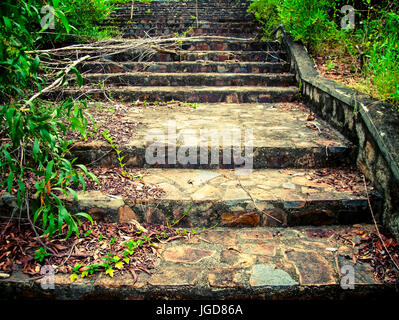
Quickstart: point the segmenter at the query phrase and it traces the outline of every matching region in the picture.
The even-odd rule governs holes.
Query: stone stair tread
[[[371,222],[370,210],[368,206],[368,199],[361,176],[356,170],[330,169],[254,169],[244,175],[238,170],[216,169],[212,170],[192,169],[140,169],[139,174],[143,179],[134,187],[143,186],[155,188],[161,192],[157,200],[150,196],[132,200],[114,193],[111,198],[103,192],[95,191],[78,192],[79,202],[71,200],[68,206],[77,212],[101,212],[93,218],[124,222],[133,217],[140,222],[153,223],[165,223],[176,219],[190,207],[190,212],[180,226],[201,228],[214,226],[227,227],[280,227],[336,225]],[[368,187],[368,192],[374,211],[381,207],[381,199],[372,187]],[[124,214],[123,206],[129,206],[132,216]]]
[[[173,53],[167,53],[159,52],[151,53],[149,52],[145,53],[138,51],[125,51],[105,58],[111,62],[170,62],[187,62],[189,61],[204,62],[210,61],[232,63],[245,62],[282,62],[286,63],[286,52],[281,50],[275,51],[227,51],[212,50],[208,51],[192,50],[177,50]],[[96,53],[92,51],[88,52],[84,50],[80,50],[77,52],[59,52],[59,55],[65,58],[73,58],[82,57],[86,55],[95,55]]]
[[[295,76],[295,74],[287,72],[277,73],[264,73],[260,74],[250,73],[225,73],[209,72],[205,73],[183,72],[185,73],[178,72],[174,72],[150,73],[145,71],[143,72],[123,72],[107,74],[101,73],[95,73],[85,74],[85,77],[89,78],[102,77],[127,77],[131,76],[144,77],[206,77],[214,77],[221,78],[238,77],[242,77],[249,78],[247,77],[270,78],[289,78]]]
[[[97,88],[93,88],[93,86],[84,86],[80,88],[74,87],[68,87],[54,90],[45,94],[46,98],[57,98],[78,97],[82,98],[87,97],[96,101],[104,101],[104,99],[109,99],[110,92],[113,99],[117,101],[134,102],[138,100],[143,101],[166,101],[175,100],[193,103],[203,103],[207,102],[212,103],[222,102],[239,103],[258,102],[262,103],[273,102],[288,102],[297,100],[299,94],[298,88],[294,86],[281,87],[269,86],[271,87],[249,86],[129,86],[108,86]]]
[[[396,296],[395,285],[385,284],[375,279],[373,267],[368,262],[353,264],[352,257],[357,249],[343,243],[336,235],[349,234],[355,239],[355,230],[373,232],[374,226],[365,224],[316,228],[311,227],[291,228],[244,228],[240,229],[218,228],[204,231],[189,239],[185,238],[157,245],[159,254],[155,268],[145,272],[137,270],[136,281],[130,272],[115,271],[113,279],[102,272],[86,278],[79,277],[73,284],[68,273],[56,273],[54,277],[55,290],[40,289],[41,279],[33,278],[16,271],[9,278],[0,280],[1,291],[5,294],[12,288],[19,293],[28,290],[30,294],[61,299],[98,299],[110,297],[121,299],[152,299],[156,298],[179,299],[219,299],[223,298],[248,299],[264,299],[265,295],[271,299],[307,299],[311,296],[325,299],[362,298],[373,298],[378,293],[380,297]],[[341,280],[344,275],[340,271],[344,266],[353,268],[354,290],[342,288]]]
[[[291,73],[229,73],[194,73],[190,72],[180,73],[176,72],[172,73],[126,72],[121,73],[110,73],[112,74],[96,73],[86,74],[84,77],[84,83],[89,84],[95,82],[102,81],[104,85],[113,86],[135,85],[146,86],[191,86],[195,85],[210,86],[224,86],[228,85],[237,86],[245,86],[252,85],[267,87],[270,85],[277,86],[288,86],[293,84],[295,75]]]
[[[220,73],[233,73],[237,72],[244,73],[269,73],[288,72],[289,63],[285,62],[240,62],[229,62],[229,63],[217,61],[193,61],[171,62],[125,62],[101,62],[86,63],[78,68],[87,75],[89,73],[120,73],[124,71],[129,72],[135,71],[138,72],[173,72],[173,70],[178,70],[184,72],[190,71],[201,72],[202,73],[211,72],[215,73],[216,69]]]
[[[326,175],[323,170],[307,169],[253,169],[247,175],[240,174],[240,168],[234,170],[220,169],[211,170],[193,169],[146,169],[143,178],[144,183],[159,185],[166,193],[163,200],[172,200],[177,201],[188,200],[205,202],[214,201],[225,201],[238,206],[243,202],[251,203],[252,199],[257,202],[281,201],[287,204],[287,209],[291,203],[295,207],[294,203],[299,206],[303,206],[307,203],[315,202],[341,201],[349,203],[361,203],[367,207],[364,187],[359,178],[360,172],[339,169],[335,169]],[[334,177],[344,177],[346,175],[345,181]],[[343,185],[338,185],[333,182],[336,180]],[[320,176],[321,171],[325,176]]]
[[[191,105],[173,106],[168,107],[158,106],[143,108],[137,107],[133,104],[121,104],[127,106],[125,116],[117,121],[138,122],[137,130],[127,141],[120,143],[121,147],[124,144],[136,146],[145,145],[145,138],[148,131],[160,129],[167,134],[169,125],[168,121],[172,121],[176,124],[177,135],[188,129],[196,131],[198,135],[202,129],[217,130],[222,133],[232,129],[244,130],[253,129],[253,146],[271,148],[275,147],[284,148],[330,148],[332,153],[334,148],[350,148],[354,146],[341,134],[324,121],[318,118],[307,122],[310,110],[301,103],[291,103],[257,104],[213,103],[207,104],[201,103],[195,105],[195,110]],[[176,145],[200,145],[200,140],[180,141]],[[240,143],[244,140],[244,132],[242,132]],[[168,138],[165,137],[165,144]]]
[[[347,139],[325,122],[319,119],[307,122],[310,110],[299,103],[249,104],[224,103],[218,104],[196,104],[195,109],[189,105],[173,105],[142,108],[133,104],[118,104],[124,108],[124,116],[113,120],[111,115],[105,115],[110,122],[137,123],[133,132],[126,136],[117,136],[120,150],[124,151],[129,166],[146,166],[145,155],[146,149],[154,142],[146,137],[148,133],[160,130],[164,133],[163,139],[158,138],[158,143],[163,143],[167,146],[188,147],[194,147],[198,158],[201,141],[200,133],[202,129],[215,130],[215,134],[233,137],[233,130],[239,131],[239,142],[229,142],[244,155],[246,142],[250,139],[250,135],[245,136],[245,130],[251,130],[253,151],[253,164],[254,168],[308,167],[343,166],[349,165],[356,152],[356,148]],[[79,156],[79,160],[88,163],[93,161],[109,148],[106,142],[96,141],[89,142],[77,142],[73,149],[74,156]],[[232,168],[232,164],[219,163],[220,159],[216,163],[198,164],[189,164],[182,167],[201,168]],[[168,140],[169,126],[175,126],[177,136],[182,135],[180,139]],[[217,153],[222,155],[222,138],[217,146]],[[209,146],[205,148],[209,160],[212,151]],[[191,130],[195,135],[184,133],[187,129]],[[110,161],[111,154],[103,160]]]
[[[272,86],[268,87],[248,86],[223,86],[219,87],[207,86],[175,86],[171,87],[165,86],[149,86],[145,87],[139,86],[117,86],[113,87],[110,87],[114,93],[119,91],[132,92],[169,92],[173,93],[180,92],[184,93],[207,92],[241,93],[249,92],[266,93],[270,93],[274,92],[279,93],[298,93],[298,88],[295,86],[284,87]],[[89,93],[103,91],[102,89],[93,89],[89,86],[82,86],[81,91],[85,90]],[[66,92],[74,90],[72,86],[67,89],[62,89]]]

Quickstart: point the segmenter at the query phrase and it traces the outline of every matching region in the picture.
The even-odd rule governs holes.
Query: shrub
[[[381,99],[390,101],[399,106],[399,66],[398,62],[399,48],[399,2],[391,0],[376,1],[368,0],[355,0],[349,1],[337,0],[333,1],[325,0],[253,0],[248,10],[254,13],[255,17],[264,25],[265,36],[270,36],[270,32],[280,23],[284,23],[286,32],[293,36],[295,40],[303,42],[312,52],[317,54],[327,47],[335,49],[339,47],[342,53],[346,52],[357,59],[361,58],[358,49],[360,49],[365,59],[363,74],[371,81],[372,85],[362,85],[361,90]],[[339,13],[341,6],[349,3],[355,8],[356,18],[356,30],[341,30],[339,25],[343,14]]]
[[[66,195],[76,197],[75,188],[80,184],[85,188],[84,175],[97,180],[83,165],[76,164],[74,159],[70,160],[69,151],[72,142],[63,138],[67,130],[78,130],[84,137],[87,121],[83,115],[85,103],[68,100],[56,105],[37,99],[32,100],[28,105],[27,98],[43,88],[46,84],[39,76],[41,61],[39,56],[31,53],[36,49],[51,43],[63,41],[72,35],[79,39],[87,39],[88,35],[96,37],[97,24],[110,14],[114,1],[100,0],[54,0],[46,2],[53,5],[55,18],[54,30],[49,29],[49,23],[41,27],[42,18],[41,7],[47,3],[41,0],[3,0],[0,4],[0,42],[0,176],[3,178],[0,183],[0,188],[16,195],[18,207],[22,209],[29,201],[33,208],[32,217],[35,224],[39,224],[43,232],[52,235],[67,226],[67,237],[78,230],[80,216],[91,220],[89,215],[82,213],[72,215],[66,208],[61,196]],[[74,71],[81,83],[81,78],[75,67]],[[65,71],[56,75],[65,78]]]

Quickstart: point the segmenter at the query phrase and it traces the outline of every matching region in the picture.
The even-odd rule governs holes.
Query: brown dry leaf
[[[310,113],[307,118],[307,121],[311,121],[315,120],[315,114],[314,113]]]
[[[380,251],[384,250],[383,249],[382,245],[380,240],[378,240],[376,244],[377,249]]]

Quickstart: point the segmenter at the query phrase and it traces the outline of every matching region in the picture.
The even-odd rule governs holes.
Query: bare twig
[[[38,233],[37,232],[36,228],[33,223],[30,217],[30,213],[28,196],[26,194],[26,204],[27,218],[35,234],[37,241],[45,248],[49,251],[56,256],[58,256],[56,252],[52,249],[47,246],[41,239]]]
[[[61,85],[62,83],[63,78],[78,64],[83,61],[91,57],[87,55],[77,60],[66,68],[63,75],[57,79],[50,85],[34,95],[24,104],[23,108],[25,108],[31,104],[34,100],[44,93],[50,91],[55,88]]]
[[[254,205],[257,210],[265,215],[270,218],[274,220],[282,225],[283,223],[283,222],[269,214],[259,208],[256,203],[251,194],[246,190],[241,183],[241,182],[238,176],[237,177],[238,183],[243,190],[243,191],[247,193],[247,194],[250,198],[252,201]]]

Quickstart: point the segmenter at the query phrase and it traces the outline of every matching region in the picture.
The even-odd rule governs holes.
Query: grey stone
[[[261,264],[257,264],[253,266],[251,275],[250,280],[250,284],[252,288],[259,288],[268,286],[273,287],[290,287],[294,285],[298,285],[298,282],[291,278],[289,274],[283,270],[277,269],[272,265]]]

